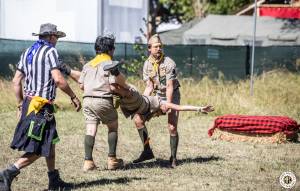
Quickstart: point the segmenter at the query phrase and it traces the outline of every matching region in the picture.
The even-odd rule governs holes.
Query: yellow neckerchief
[[[33,96],[31,99],[28,109],[26,116],[30,114],[33,110],[35,113],[35,114],[39,112],[42,107],[47,103],[49,103],[49,100],[46,99],[38,96]]]
[[[164,56],[163,52],[160,57],[161,58],[156,59],[154,56],[150,55],[148,59],[149,62],[153,65],[153,69],[156,75],[157,73],[158,75],[159,67],[159,66],[164,57]]]
[[[89,66],[90,65],[93,67],[95,67],[99,64],[105,61],[111,60],[111,56],[105,53],[100,53],[102,54],[98,54],[89,62]]]

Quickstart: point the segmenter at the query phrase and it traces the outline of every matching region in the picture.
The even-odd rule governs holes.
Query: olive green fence
[[[165,45],[164,50],[165,54],[171,57],[177,64],[178,73],[183,77],[195,77],[200,78],[206,75],[212,78],[218,78],[222,76],[226,79],[243,79],[249,76],[251,59],[251,47],[247,46],[220,46],[198,45]],[[296,73],[300,68],[300,46],[272,46],[270,47],[256,47],[255,58],[254,72],[257,76],[263,72],[279,68],[284,68]],[[22,52],[28,47],[32,45],[33,41],[28,41],[4,39],[0,39],[0,78],[11,78],[14,72],[17,63]],[[82,65],[92,58],[95,55],[93,43],[66,42],[62,41],[57,43],[57,49],[64,62],[76,68],[81,69]],[[117,43],[116,46],[114,59],[118,60],[123,59],[128,63],[135,58],[139,60],[141,51],[137,51],[133,44],[121,43]],[[144,49],[143,53],[147,55],[147,49],[145,45],[140,45]],[[138,64],[142,67],[142,61]]]

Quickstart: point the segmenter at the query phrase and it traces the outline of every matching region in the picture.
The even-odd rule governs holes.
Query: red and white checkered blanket
[[[300,128],[296,121],[288,117],[282,116],[258,116],[236,115],[223,115],[225,116],[220,116],[216,118],[214,122],[214,126],[208,131],[208,136],[212,136],[215,129],[218,128],[218,129],[230,132],[234,132],[254,134],[272,134],[282,132],[288,136],[293,134],[299,132]]]

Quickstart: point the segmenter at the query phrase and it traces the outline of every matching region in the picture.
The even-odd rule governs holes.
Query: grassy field
[[[236,143],[214,140],[208,137],[207,132],[213,121],[215,116],[229,114],[286,115],[300,122],[300,75],[278,71],[265,74],[255,80],[254,96],[249,96],[249,81],[229,82],[221,80],[213,81],[205,78],[200,81],[194,81],[190,79],[181,79],[182,104],[193,104],[197,105],[210,104],[216,106],[216,111],[208,115],[203,115],[190,112],[182,112],[179,121],[180,142],[178,152],[179,166],[174,169],[168,168],[168,159],[170,155],[169,136],[166,127],[166,117],[155,118],[148,123],[148,129],[156,159],[140,164],[134,164],[130,162],[138,156],[142,148],[140,140],[132,121],[124,118],[120,112],[119,129],[118,156],[124,159],[126,167],[122,170],[112,171],[105,170],[107,155],[107,129],[100,125],[94,150],[94,158],[100,169],[86,174],[82,170],[84,152],[83,145],[83,139],[85,131],[83,117],[81,112],[77,113],[72,111],[67,97],[59,93],[57,100],[60,109],[56,116],[61,141],[57,146],[57,167],[60,171],[63,179],[74,184],[74,190],[183,190],[283,190],[279,183],[279,176],[286,171],[293,171],[297,177],[296,186],[291,190],[300,190],[300,143],[274,144],[257,144],[244,142]],[[1,81],[0,88],[0,169],[15,161],[21,153],[11,150],[9,146],[16,125],[15,110],[15,100],[9,82]],[[41,158],[34,164],[24,169],[13,184],[13,190],[42,190],[48,187],[45,160]],[[132,79],[130,81],[142,90],[142,82]],[[76,85],[72,83],[72,87],[79,91]]]

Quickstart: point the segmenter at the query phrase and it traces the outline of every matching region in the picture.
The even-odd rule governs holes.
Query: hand
[[[210,112],[214,111],[214,107],[210,105],[202,107],[199,107],[198,112],[200,112],[204,114],[208,114]]]
[[[164,112],[164,114],[170,112],[170,109],[165,105],[167,104],[162,104],[160,107],[160,108],[163,114]]]
[[[80,111],[81,107],[81,103],[79,99],[75,96],[75,97],[71,99],[72,103],[73,106],[74,104],[75,109],[77,112]]]
[[[22,111],[22,105],[20,105],[17,107],[17,111],[16,114],[17,120],[20,120]]]

